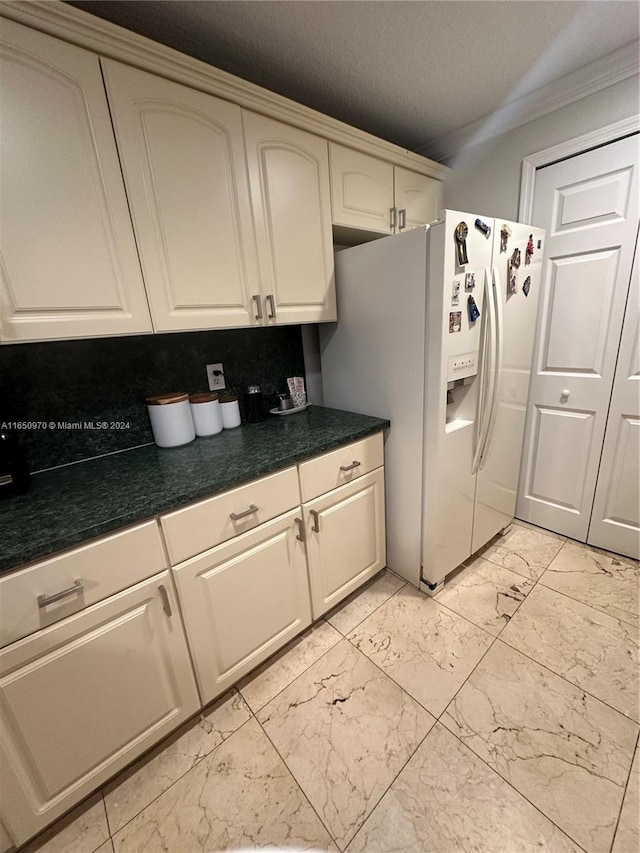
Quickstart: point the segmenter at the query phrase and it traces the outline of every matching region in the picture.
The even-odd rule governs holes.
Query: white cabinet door
[[[3,820],[19,844],[36,833],[197,711],[200,706],[184,634],[167,570],[135,586],[5,648],[0,654],[0,801]]]
[[[300,517],[299,510],[295,510],[185,562],[174,569],[187,632],[203,700],[206,704],[309,625],[311,621],[308,581],[304,544],[298,537],[301,527],[295,520]]]
[[[394,168],[391,164],[373,157],[337,144],[329,143],[332,199],[332,220],[334,225],[353,227],[386,234],[393,233],[393,225],[396,214],[394,207]]]
[[[152,330],[98,59],[89,52],[3,19],[0,31],[0,144],[1,148],[0,203],[2,226],[0,269],[0,340],[6,342],[138,333]]]
[[[324,139],[257,114],[243,111],[243,117],[250,183],[264,298],[264,312],[267,323],[300,323],[335,321],[336,313],[328,158],[328,143]]]
[[[384,486],[384,467],[372,472],[303,505],[314,619],[319,617],[386,565]]]
[[[638,559],[640,554],[640,299],[637,274],[638,258],[638,245],[636,244],[635,259],[622,333],[613,388],[587,543]]]
[[[432,178],[398,167],[394,167],[395,193],[395,203],[397,210],[398,231],[408,230],[434,221],[439,218],[442,207],[442,183]]]
[[[102,60],[104,73],[155,329],[161,331],[248,326],[258,323],[255,297],[260,295],[255,242],[248,187],[240,107],[211,96],[110,60]]]

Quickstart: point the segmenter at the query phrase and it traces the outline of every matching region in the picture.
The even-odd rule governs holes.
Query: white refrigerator
[[[440,590],[446,576],[512,522],[515,506],[535,328],[540,294],[544,231],[527,225],[447,209],[437,222],[336,253],[338,323],[319,326],[324,405],[389,418],[392,424],[385,441],[385,466],[388,567],[431,594]]]

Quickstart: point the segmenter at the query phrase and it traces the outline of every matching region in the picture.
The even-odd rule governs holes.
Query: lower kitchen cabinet
[[[169,572],[164,571],[152,577],[0,650],[0,816],[18,846],[41,830],[198,710],[200,703]]]
[[[227,689],[241,677],[312,623],[302,523],[298,509],[283,515],[179,565],[174,570],[178,591],[203,702],[207,703]]]
[[[386,565],[384,485],[384,468],[380,467],[348,484],[337,488],[303,505],[304,518],[307,535],[307,550],[314,619],[318,618]]]

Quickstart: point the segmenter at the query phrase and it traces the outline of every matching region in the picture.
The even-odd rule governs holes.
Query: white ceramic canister
[[[217,393],[204,392],[190,395],[189,399],[196,435],[200,437],[212,436],[221,432],[223,428],[221,411]]]
[[[195,439],[195,430],[189,402],[189,395],[185,392],[175,392],[177,393],[158,394],[146,398],[147,409],[151,424],[154,440],[157,446],[164,448],[176,447],[187,444]]]
[[[233,394],[219,395],[219,402],[222,419],[222,424],[224,429],[229,429],[237,427],[241,425],[241,419],[238,400],[237,396]]]

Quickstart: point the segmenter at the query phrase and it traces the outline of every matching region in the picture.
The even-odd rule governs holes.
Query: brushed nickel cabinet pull
[[[270,294],[266,295],[266,300],[270,308],[267,315],[268,319],[276,319],[276,313],[274,296]]]
[[[362,462],[355,460],[349,465],[341,465],[340,468],[341,471],[346,472],[350,471],[360,466]]]
[[[261,320],[263,317],[262,309],[261,300],[259,295],[252,295],[252,299],[255,303],[256,311],[254,317],[257,320]]]
[[[172,609],[170,603],[169,597],[166,589],[164,585],[159,585],[159,590],[162,602],[162,606],[165,614],[169,617],[173,616],[172,615]]]
[[[399,229],[400,231],[406,228],[406,209],[400,209],[399,212]]]
[[[309,510],[310,514],[313,518],[312,530],[317,533],[321,532],[320,531],[319,524],[319,513],[313,510]]]
[[[305,532],[304,523],[302,519],[296,517],[295,522],[298,526],[298,534],[296,535],[296,539],[304,543],[306,537],[305,536]]]
[[[83,591],[83,584],[82,579],[79,578],[74,580],[73,586],[56,593],[49,595],[42,594],[37,596],[38,607],[43,608],[48,605],[68,597],[72,595]]]
[[[392,231],[395,229],[397,220],[397,207],[390,207],[390,228]]]
[[[248,509],[240,513],[236,513],[232,512],[229,517],[234,521],[237,521],[248,516],[258,512],[259,508],[255,505],[251,504]]]

